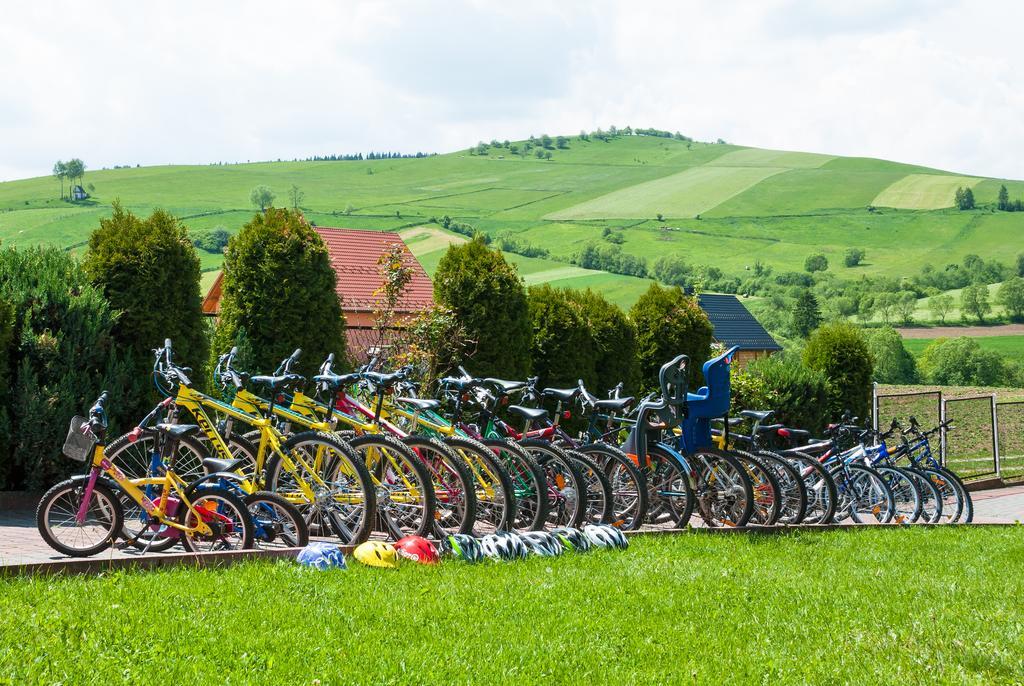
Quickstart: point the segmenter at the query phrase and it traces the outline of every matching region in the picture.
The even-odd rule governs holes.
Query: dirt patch
[[[903,328],[897,329],[903,338],[912,339],[924,338],[929,339],[942,337],[953,338],[964,336],[975,337],[1018,335],[1024,335],[1024,324],[1008,324],[992,326],[971,326],[923,327]]]

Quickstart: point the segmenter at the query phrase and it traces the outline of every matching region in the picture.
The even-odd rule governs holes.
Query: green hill
[[[570,139],[567,149],[552,148],[550,160],[493,146],[483,155],[462,151],[420,159],[284,162],[199,166],[167,166],[88,171],[85,182],[94,186],[93,198],[78,204],[59,200],[59,182],[47,177],[0,183],[0,241],[12,245],[52,244],[77,250],[116,198],[137,213],[161,206],[181,217],[194,232],[221,227],[233,232],[253,214],[248,202],[250,189],[261,184],[271,187],[282,205],[292,184],[301,187],[306,215],[320,225],[409,231],[412,249],[431,271],[450,235],[431,222],[446,216],[494,236],[508,232],[519,244],[547,248],[551,259],[515,257],[528,281],[606,287],[620,303],[629,304],[646,285],[644,280],[579,269],[566,261],[590,241],[601,241],[605,228],[617,229],[623,251],[652,260],[664,254],[680,254],[691,264],[707,264],[739,276],[757,260],[781,270],[800,270],[807,254],[823,251],[830,259],[830,271],[849,278],[862,274],[908,275],[927,263],[942,265],[972,252],[986,258],[1011,259],[1024,226],[1024,214],[995,212],[988,208],[964,212],[951,208],[956,186],[972,186],[979,205],[994,204],[1000,183],[1007,184],[1012,199],[1024,195],[1024,182],[978,178],[889,161],[690,142],[650,136],[623,136],[606,141]],[[865,265],[849,269],[842,266],[842,255],[849,246],[867,250]],[[204,268],[215,270],[222,256],[202,252]]]

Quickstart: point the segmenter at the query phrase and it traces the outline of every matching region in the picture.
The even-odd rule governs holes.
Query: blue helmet
[[[312,542],[302,549],[297,556],[297,560],[300,564],[322,570],[332,568],[347,569],[345,558],[339,546],[324,542]]]

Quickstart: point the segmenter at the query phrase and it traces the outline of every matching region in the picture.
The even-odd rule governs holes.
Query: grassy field
[[[959,184],[973,183],[978,203],[994,203],[1000,184],[1006,183],[1012,198],[1024,195],[1024,182],[958,176],[954,173],[885,161],[631,136],[605,141],[571,139],[568,149],[554,149],[551,161],[492,148],[485,157],[462,151],[421,159],[321,162],[275,162],[198,166],[166,166],[88,171],[85,182],[95,185],[94,198],[80,204],[58,200],[58,181],[48,177],[0,183],[0,242],[15,245],[51,244],[79,250],[115,199],[140,214],[161,206],[182,217],[194,232],[221,226],[233,232],[252,216],[248,191],[259,183],[273,188],[281,205],[293,183],[302,189],[304,213],[319,225],[398,231],[423,226],[446,215],[493,235],[508,231],[564,260],[611,227],[622,233],[624,251],[652,260],[664,254],[682,254],[689,262],[716,265],[727,273],[741,274],[757,260],[781,270],[801,270],[805,255],[820,251],[830,258],[831,271],[845,277],[881,273],[911,275],[927,262],[940,267],[969,253],[1005,260],[1024,227],[1024,214],[950,210],[945,195]],[[530,269],[567,285],[584,282],[611,292],[628,305],[643,288],[605,273],[568,275],[562,262],[547,261]],[[842,255],[850,245],[867,250],[866,264],[850,269],[842,267]],[[891,194],[893,206],[940,209],[867,209]],[[216,268],[220,254],[203,255],[204,267]]]
[[[1024,361],[1024,336],[1016,335],[1009,336],[984,336],[974,337],[982,349],[995,351],[1017,361]],[[914,338],[912,339],[904,339],[904,345],[908,351],[916,356],[920,356],[928,345],[936,339]]]
[[[1024,679],[1024,577],[1006,571],[1024,567],[1024,542],[1017,528],[937,528],[792,533],[784,536],[688,536],[636,539],[629,551],[475,566],[447,563],[437,568],[406,566],[396,572],[359,568],[321,573],[284,563],[251,563],[229,569],[115,573],[95,578],[48,578],[0,580],[5,620],[0,626],[0,683],[137,683],[158,674],[166,683],[194,683],[215,676],[218,683],[743,683],[929,683],[1010,684]],[[155,605],[159,597],[171,601],[165,609]]]

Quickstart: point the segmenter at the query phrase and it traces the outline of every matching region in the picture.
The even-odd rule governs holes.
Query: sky
[[[58,3],[38,0],[6,6],[0,19],[0,181],[48,174],[56,160],[81,157],[89,167],[280,159],[375,150],[449,152],[486,140],[575,133],[611,125],[677,130],[693,138],[764,147],[891,159],[976,175],[1024,179],[1024,91],[1019,80],[1024,63],[1024,3],[1014,0],[871,0],[820,2],[805,0],[618,2],[596,0],[393,2],[135,2]]]

